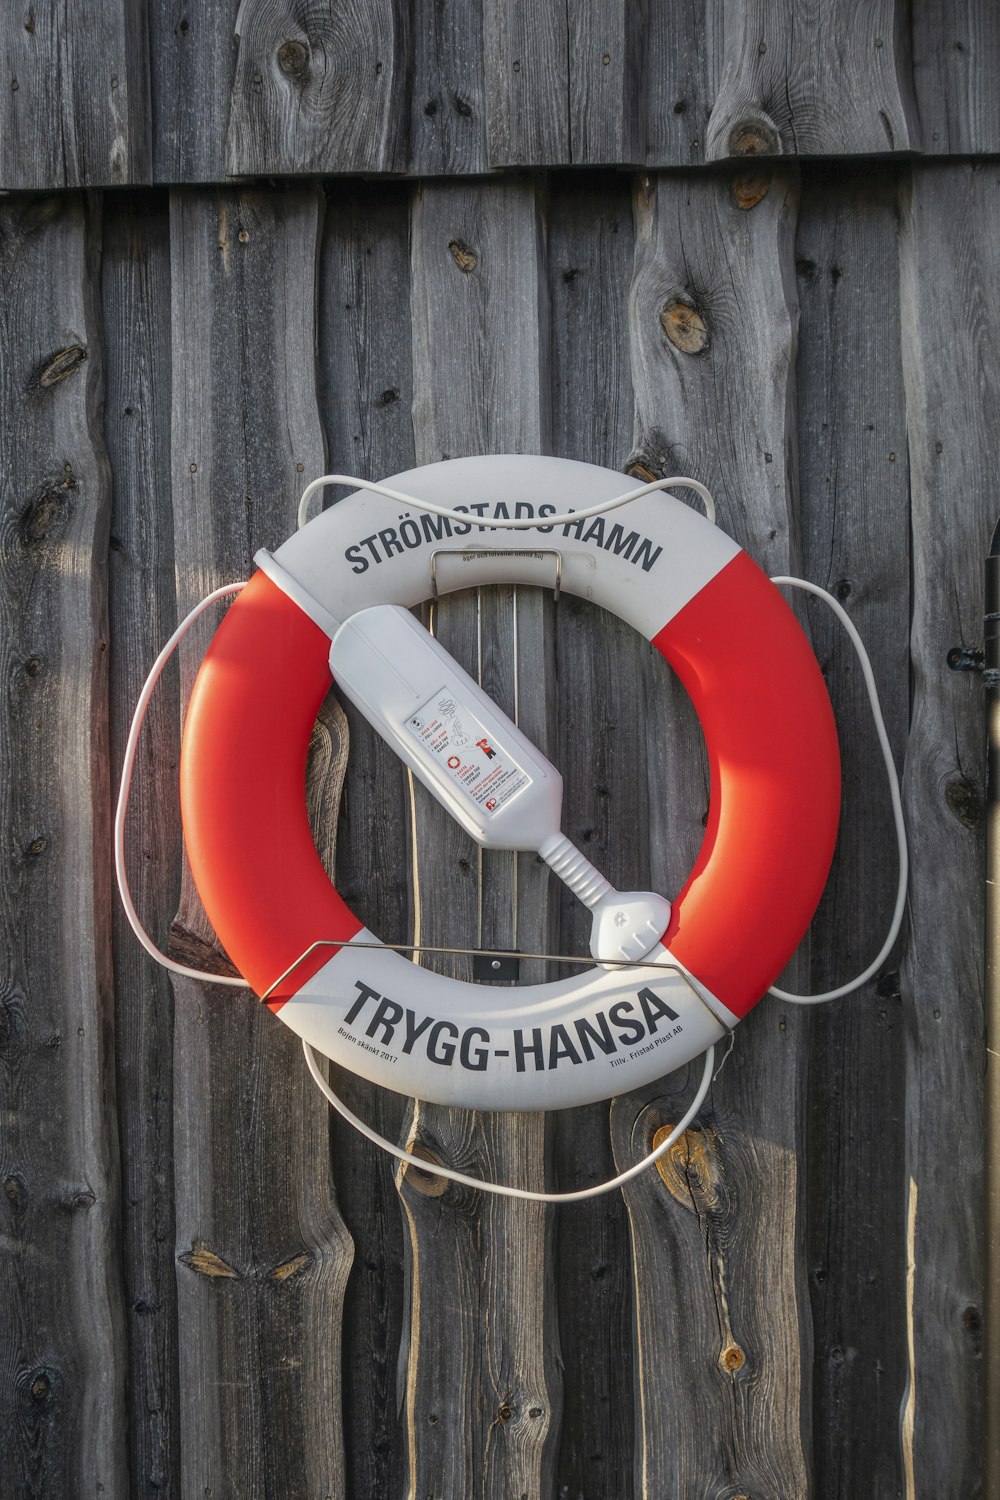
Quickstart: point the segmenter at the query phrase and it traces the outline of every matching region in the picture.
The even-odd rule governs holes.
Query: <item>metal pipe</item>
[[[998,520],[986,562],[984,640],[984,684],[986,692],[987,734],[985,969],[986,1068],[985,1077],[985,1206],[986,1212],[984,1422],[984,1496],[1000,1495],[1000,524]]]

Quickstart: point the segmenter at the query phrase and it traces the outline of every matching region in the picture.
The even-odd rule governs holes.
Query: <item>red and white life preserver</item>
[[[290,1027],[330,1058],[391,1089],[434,1102],[500,1109],[546,1109],[588,1102],[636,1087],[681,1065],[733,1027],[778,977],[808,927],[828,874],[839,816],[840,764],[830,702],[811,647],[777,589],[734,541],[675,498],[657,493],[583,522],[546,526],[546,517],[592,506],[626,492],[622,474],[567,460],[504,455],[447,461],[395,476],[392,487],[455,510],[451,521],[361,490],[340,501],[268,555],[216,632],[195,684],[184,728],[181,763],[182,816],[188,857],[206,911],[238,970]],[[562,590],[592,600],[629,622],[658,648],[685,685],[701,722],[711,769],[710,809],[703,845],[660,942],[641,969],[594,968],[556,982],[501,989],[442,977],[377,944],[329,882],[314,846],[303,798],[307,750],[317,711],[331,684],[330,641],[341,621],[376,602],[412,606],[438,592],[487,583],[551,584],[557,549]],[[490,520],[521,517],[540,520],[531,531],[490,530]],[[298,962],[318,939],[345,945],[316,948]]]

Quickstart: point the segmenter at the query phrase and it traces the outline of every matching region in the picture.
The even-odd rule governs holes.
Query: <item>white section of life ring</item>
[[[413,964],[363,929],[283,1004],[279,1014],[290,1028],[329,1058],[383,1086],[440,1104],[466,1104],[474,1093],[478,1109],[547,1110],[592,1102],[630,1089],[682,1066],[734,1027],[739,1019],[685,976],[665,949],[657,945],[642,966],[595,967],[563,980],[527,986],[497,987],[455,980]]]
[[[556,578],[554,555],[559,553],[559,589],[602,604],[649,639],[742,550],[732,539],[690,508],[666,493],[649,494],[603,516],[551,526],[548,517],[612,502],[630,489],[621,473],[571,460],[515,455],[452,459],[393,476],[392,487],[456,512],[454,521],[413,508],[409,511],[382,495],[361,489],[343,498],[290,537],[273,555],[261,550],[254,561],[331,637],[342,620],[375,602],[415,606],[430,596],[477,585],[514,583],[552,588]],[[507,531],[503,522],[532,518],[540,522],[535,530]]]

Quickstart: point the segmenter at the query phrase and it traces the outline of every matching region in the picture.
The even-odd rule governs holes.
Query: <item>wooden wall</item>
[[[0,111],[0,183],[29,189],[211,182],[230,176],[374,173],[456,176],[515,166],[608,165],[686,167],[746,154],[834,155],[991,153],[1000,150],[1000,11],[988,0],[828,0],[820,6],[792,0],[599,0],[557,6],[541,0],[369,0],[363,5],[308,4],[303,0],[88,0],[87,5],[59,6],[52,0],[29,0],[0,19],[5,94]]]
[[[829,7],[805,24],[794,5],[604,6],[599,17],[513,3],[366,6],[362,22],[320,6],[104,4],[63,13],[46,3],[0,21],[12,82],[0,127],[0,185],[0,213],[0,618],[6,705],[0,720],[0,1496],[340,1500],[666,1500],[968,1500],[980,1493],[983,727],[979,675],[982,558],[1000,505],[992,475],[1000,424],[1000,166],[954,154],[997,151],[999,23],[990,5],[914,6]],[[690,472],[714,489],[721,523],[768,571],[800,571],[841,598],[869,644],[903,787],[914,864],[905,936],[876,979],[856,996],[808,1013],[766,999],[747,1020],[698,1120],[664,1165],[600,1202],[546,1211],[447,1186],[434,1161],[528,1185],[582,1186],[636,1160],[689,1099],[697,1068],[606,1104],[545,1116],[485,1116],[409,1103],[338,1073],[340,1090],[370,1122],[428,1155],[428,1172],[399,1171],[327,1112],[290,1033],[246,992],[165,978],[136,944],[111,889],[110,815],[130,711],[150,661],[184,610],[290,533],[303,484],[325,468],[377,478],[419,463],[490,450],[553,453],[638,473]],[[708,787],[691,707],[661,661],[621,623],[574,599],[487,589],[437,606],[437,634],[506,706],[517,682],[523,722],[565,773],[568,832],[620,886],[677,890],[699,847]],[[351,904],[386,939],[421,938],[586,949],[583,911],[528,859],[478,855],[357,718],[329,699],[315,732],[308,791],[318,845]],[[818,991],[860,970],[879,947],[894,902],[895,854],[887,794],[857,663],[820,605],[803,612],[837,709],[846,777],[840,849],[825,900],[787,980]],[[185,961],[225,970],[182,862],[175,783],[182,707],[212,626],[207,622],[165,678],[149,718],[128,831],[129,868],[147,925]]]

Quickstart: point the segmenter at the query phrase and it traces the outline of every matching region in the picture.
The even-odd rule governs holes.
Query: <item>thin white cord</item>
[[[692,1103],[666,1139],[639,1162],[611,1179],[590,1188],[560,1193],[537,1192],[482,1180],[408,1152],[381,1135],[354,1114],[335,1092],[321,1073],[314,1048],[303,1038],[303,1049],[309,1070],[315,1082],[328,1101],[359,1133],[389,1154],[431,1175],[443,1177],[472,1188],[501,1196],[540,1203],[562,1203],[579,1202],[598,1197],[629,1182],[663,1157],[670,1148],[683,1134],[704,1102],[712,1080],[715,1048],[710,1045],[706,1052],[703,1075]]]
[[[399,504],[472,525],[478,529],[530,529],[578,522],[606,512],[658,491],[671,488],[688,488],[697,493],[703,502],[708,520],[715,525],[716,513],[713,497],[704,484],[687,477],[670,477],[651,482],[608,500],[574,512],[526,519],[510,519],[483,517],[480,522],[474,515],[409,495],[379,483],[341,474],[322,476],[312,481],[303,491],[298,508],[298,529],[308,523],[309,502],[317,491],[326,486],[340,486],[366,490],[393,500]]]
[[[115,869],[120,896],[130,925],[144,948],[163,967],[181,976],[246,989],[246,981],[241,978],[215,974],[189,967],[172,960],[158,948],[143,926],[133,902],[126,874],[124,844],[126,816],[139,738],[151,696],[167,663],[177,646],[200,616],[217,600],[240,592],[246,586],[245,581],[222,586],[212,591],[189,612],[160,651],[145,681],[135,709],[126,745],[114,827],[114,847]]]
[[[881,708],[871,663],[859,633],[841,604],[826,590],[805,580],[777,575],[771,579],[772,583],[797,588],[823,600],[833,611],[848,634],[860,662],[888,778],[897,845],[899,869],[895,907],[888,934],[878,954],[865,970],[854,979],[836,988],[811,996],[796,995],[772,986],[767,993],[784,1001],[801,1005],[813,1005],[840,998],[859,989],[873,977],[893,948],[901,927],[905,908],[908,878],[908,851],[899,784]]]

